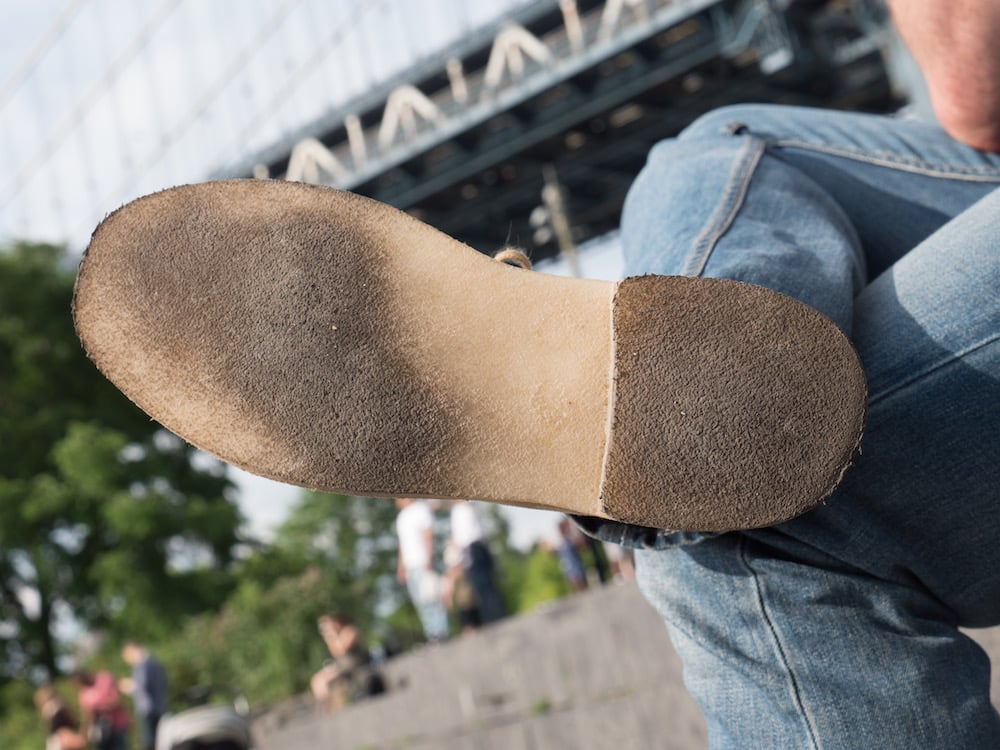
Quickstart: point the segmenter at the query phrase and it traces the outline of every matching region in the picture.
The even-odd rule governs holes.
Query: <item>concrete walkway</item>
[[[255,721],[254,729],[258,750],[545,750],[701,750],[707,746],[704,719],[682,684],[680,664],[662,622],[633,585],[616,585],[553,602],[528,615],[510,619],[485,630],[442,645],[425,647],[392,660],[384,669],[391,689],[387,695],[351,706],[334,716],[318,715],[307,699],[290,702]],[[972,633],[997,663],[1000,658],[1000,628]],[[994,705],[1000,705],[1000,677],[994,669],[992,688]]]

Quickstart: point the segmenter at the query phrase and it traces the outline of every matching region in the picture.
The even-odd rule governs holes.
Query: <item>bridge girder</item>
[[[400,79],[349,104],[236,171],[241,175],[267,173],[335,185],[394,205],[487,253],[510,241],[527,249],[535,259],[556,252],[552,242],[537,243],[527,217],[540,202],[543,166],[552,164],[565,190],[575,239],[580,242],[616,228],[627,187],[654,142],[672,135],[703,112],[731,102],[760,101],[883,111],[896,107],[880,53],[884,28],[877,3],[758,0],[566,0],[540,3],[487,34],[466,41]]]

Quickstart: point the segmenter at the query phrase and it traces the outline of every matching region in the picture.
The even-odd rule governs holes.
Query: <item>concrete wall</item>
[[[295,700],[255,721],[254,730],[259,750],[534,750],[699,750],[707,746],[704,719],[682,685],[680,664],[662,622],[633,586],[620,584],[558,601],[529,614],[441,645],[425,647],[392,660],[384,669],[392,690],[387,695],[351,706],[332,716],[316,714],[310,699]],[[1000,628],[973,633],[996,662],[1000,657]],[[1000,676],[993,670],[993,703],[1000,705]]]

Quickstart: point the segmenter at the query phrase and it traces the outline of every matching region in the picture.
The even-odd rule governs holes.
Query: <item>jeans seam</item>
[[[918,381],[956,362],[980,349],[995,343],[1000,339],[1000,333],[974,345],[950,354],[947,358],[932,364],[900,382],[896,383],[886,390],[871,395],[869,401],[869,408]]]
[[[726,189],[722,199],[704,229],[695,239],[689,260],[682,275],[698,277],[702,274],[715,247],[720,239],[730,227],[745,199],[752,176],[766,148],[766,143],[758,138],[750,137],[747,141],[730,174]]]
[[[821,750],[818,739],[818,732],[803,702],[800,685],[788,657],[777,628],[769,613],[760,578],[749,562],[746,552],[747,539],[741,535],[737,543],[737,557],[740,564],[750,576],[753,583],[757,606],[776,650],[779,662],[783,666],[788,679],[789,689],[794,706],[807,730],[810,750]]]
[[[949,164],[936,164],[913,157],[908,157],[889,151],[871,151],[831,145],[811,143],[807,141],[778,138],[769,143],[775,147],[813,151],[878,166],[890,168],[931,177],[979,182],[1000,182],[1000,168],[988,165],[963,167]]]

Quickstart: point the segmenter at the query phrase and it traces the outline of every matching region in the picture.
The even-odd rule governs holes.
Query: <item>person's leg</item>
[[[918,587],[902,586],[871,578],[834,559],[817,554],[789,556],[785,549],[768,547],[744,534],[730,534],[690,547],[661,551],[637,550],[639,586],[667,622],[673,642],[683,661],[685,683],[706,718],[712,750],[759,748],[922,750],[985,750],[1000,746],[1000,729],[989,700],[990,663],[979,647],[955,628],[950,613]]]
[[[505,606],[494,577],[495,566],[492,554],[486,544],[480,540],[471,544],[467,552],[470,564],[466,572],[470,583],[475,592],[479,615],[482,623],[486,624],[500,620],[506,615]]]
[[[422,582],[424,578],[424,572],[418,569],[407,570],[407,584],[408,592],[416,609],[424,631],[425,637],[430,641],[440,641],[447,640],[449,633],[447,613],[442,603],[438,600],[430,599],[426,596],[425,586]]]
[[[630,271],[683,272],[737,277],[778,287],[823,309],[853,334],[871,384],[869,426],[858,463],[826,506],[776,529],[701,539],[702,544],[637,554],[642,590],[665,618],[685,665],[685,680],[707,716],[712,747],[997,747],[1000,731],[990,700],[987,657],[955,627],[1000,622],[1000,588],[992,572],[1000,563],[1000,554],[991,540],[997,526],[996,488],[1000,480],[995,444],[996,414],[1000,413],[1000,316],[995,293],[1000,277],[996,237],[1000,236],[1000,193],[996,193],[943,228],[853,299],[864,283],[864,265],[881,270],[993,186],[1000,177],[1000,158],[978,154],[915,126],[821,113],[740,108],[716,114],[658,152],[631,197],[623,231]],[[783,134],[757,138],[755,129],[796,129],[814,149],[776,146]],[[868,140],[874,157],[844,155],[836,134],[849,134],[851,149]],[[715,180],[716,205],[690,207],[688,200],[710,197],[703,183]],[[730,144],[715,135],[727,117],[740,124]],[[702,146],[718,159],[715,168],[695,169]],[[696,194],[676,192],[701,173]]]
[[[851,330],[853,300],[864,285],[955,215],[1000,184],[1000,155],[987,155],[954,142],[935,126],[872,116],[788,107],[742,105],[720,109],[697,120],[679,136],[656,145],[626,200],[621,227],[626,275],[651,274],[705,276],[739,280],[761,285],[799,299],[828,316],[846,332]]]
[[[870,426],[860,459],[828,504],[798,520],[773,529],[721,536],[693,546],[638,554],[641,587],[666,620],[685,665],[685,680],[706,714],[713,747],[900,748],[991,748],[1000,746],[1000,723],[989,699],[990,667],[987,656],[956,627],[1000,623],[1000,550],[995,542],[1000,464],[996,450],[997,416],[1000,412],[1000,310],[995,291],[1000,280],[1000,192],[995,192],[929,239],[861,293],[855,308],[855,338],[871,380]]]
[[[161,718],[160,714],[150,714],[143,717],[141,721],[142,726],[141,745],[146,750],[155,750],[158,725]]]
[[[696,275],[734,279],[768,287],[810,304],[850,334],[855,296],[870,281],[933,232],[1000,184],[1000,155],[980,152],[955,142],[940,129],[929,124],[868,115],[769,105],[740,105],[719,109],[697,120],[678,137],[657,144],[626,199],[621,230],[626,274]],[[649,528],[586,516],[573,516],[579,527],[602,540],[635,548],[662,549],[699,542],[707,534],[671,528]]]
[[[330,693],[330,684],[337,673],[336,665],[329,665],[324,667],[313,675],[310,681],[311,691],[316,701],[320,703],[325,703],[329,697]]]
[[[128,744],[128,730],[116,731],[112,736],[111,750],[127,750]]]

